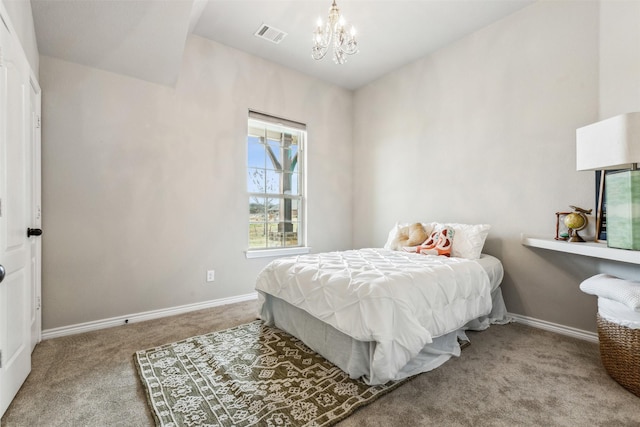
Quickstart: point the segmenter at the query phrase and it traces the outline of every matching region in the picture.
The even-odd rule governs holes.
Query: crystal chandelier
[[[352,25],[348,33],[345,29],[346,24],[336,4],[336,0],[333,0],[333,3],[329,10],[328,16],[328,20],[323,27],[321,18],[319,18],[314,34],[314,44],[312,50],[312,56],[315,60],[319,60],[323,59],[330,47],[333,41],[333,59],[336,64],[342,64],[346,62],[346,55],[352,55],[358,52],[357,42],[355,38],[355,30]]]

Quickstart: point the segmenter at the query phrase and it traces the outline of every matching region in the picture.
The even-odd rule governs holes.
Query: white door
[[[31,173],[27,174],[30,181],[30,195],[31,200],[30,225],[33,229],[34,237],[29,238],[30,254],[31,284],[30,311],[30,342],[32,352],[37,344],[41,341],[41,255],[42,251],[41,240],[36,234],[41,231],[42,216],[41,211],[41,145],[40,132],[41,124],[40,111],[41,93],[39,85],[34,79],[30,79],[29,92],[29,124],[28,145],[30,150],[29,165]]]
[[[18,41],[9,31],[5,16],[0,15],[0,37],[0,263],[3,267],[0,276],[4,276],[0,284],[0,415],[3,414],[30,371],[31,365],[30,335],[31,287],[30,246],[26,231],[30,220],[31,205],[30,148],[28,143],[29,125],[29,69]]]

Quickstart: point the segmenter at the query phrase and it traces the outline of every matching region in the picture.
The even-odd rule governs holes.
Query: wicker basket
[[[636,396],[640,397],[640,329],[632,329],[605,319],[598,314],[597,317],[597,329],[598,333],[601,358],[603,364],[607,372],[613,379]]]

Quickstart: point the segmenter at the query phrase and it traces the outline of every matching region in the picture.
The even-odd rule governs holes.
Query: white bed
[[[452,357],[460,354],[458,337],[465,338],[464,329],[482,330],[492,323],[505,323],[507,318],[500,287],[504,272],[501,262],[495,257],[483,254],[479,259],[471,260],[461,258],[426,255],[374,248],[356,250],[298,256],[274,260],[259,274],[256,285],[260,301],[259,315],[267,324],[275,326],[293,335],[355,378],[361,378],[369,384],[382,384],[434,369]]]

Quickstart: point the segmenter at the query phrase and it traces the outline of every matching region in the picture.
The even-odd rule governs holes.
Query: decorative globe
[[[586,226],[586,220],[584,216],[574,212],[566,215],[564,219],[564,223],[569,229],[580,230]]]

